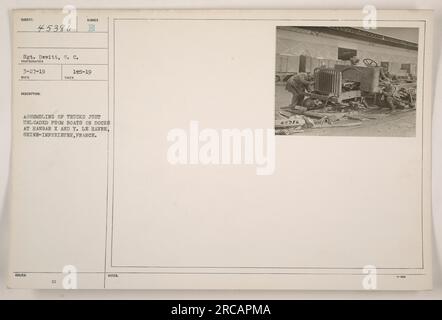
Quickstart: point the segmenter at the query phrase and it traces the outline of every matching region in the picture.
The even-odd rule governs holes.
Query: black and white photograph
[[[0,301],[26,299],[94,300],[99,299],[171,300],[145,309],[149,317],[156,307],[161,314],[154,319],[203,319],[257,316],[275,319],[288,313],[268,301],[298,299],[442,299],[442,203],[435,195],[442,193],[442,172],[436,164],[441,163],[441,95],[442,1],[435,12],[413,4],[380,6],[376,3],[343,4],[290,2],[280,3],[205,5],[154,4],[149,0],[128,5],[119,0],[94,8],[84,0],[47,5],[41,0],[5,1],[0,6],[4,19],[2,55],[4,66],[0,80],[5,91],[0,104],[0,190],[3,197],[0,212]]]
[[[418,28],[381,27],[367,30],[363,28],[344,27],[278,26],[276,31],[275,100],[275,131],[277,135],[363,136],[388,137],[414,137],[416,133],[416,102],[419,37]]]

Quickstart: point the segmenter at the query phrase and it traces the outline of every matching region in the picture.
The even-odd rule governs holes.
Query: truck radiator
[[[333,69],[317,69],[314,74],[315,84],[315,90],[323,94],[332,94],[339,97],[341,93],[342,89],[342,73]]]

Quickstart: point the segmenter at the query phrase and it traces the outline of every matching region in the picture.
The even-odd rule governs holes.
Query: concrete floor
[[[408,110],[406,111],[399,111],[395,113],[388,113],[375,120],[371,120],[363,121],[361,125],[357,127],[343,127],[325,128],[305,129],[304,132],[294,134],[297,135],[302,135],[341,136],[370,136],[403,137],[412,137],[416,135],[416,114],[415,110]],[[285,90],[285,84],[277,84],[275,91],[275,112],[277,113],[281,107],[285,107],[290,105],[292,94]]]

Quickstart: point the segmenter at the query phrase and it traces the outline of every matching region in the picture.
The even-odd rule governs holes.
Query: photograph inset
[[[416,97],[418,46],[418,28],[393,28],[385,27],[367,31],[363,28],[343,27],[305,27],[279,26],[276,33],[275,118],[276,135],[370,136],[414,137],[416,129]]]

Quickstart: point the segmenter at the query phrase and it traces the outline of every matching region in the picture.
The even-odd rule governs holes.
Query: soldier
[[[292,93],[292,98],[290,106],[293,108],[298,105],[302,105],[303,99],[304,101],[305,91],[309,91],[309,87],[313,82],[311,76],[305,73],[301,73],[291,76],[287,81],[286,86],[286,90]]]
[[[359,57],[355,56],[353,56],[350,58],[350,62],[352,66],[358,66],[360,61]]]
[[[396,102],[393,96],[394,92],[395,91],[393,86],[390,82],[386,81],[385,84],[384,89],[383,87],[382,93],[384,97],[385,101],[387,105],[391,110],[393,112],[395,112],[396,108]]]
[[[393,77],[392,76],[387,69],[383,67],[384,68],[380,68],[380,79],[386,81],[388,81],[392,80]]]

